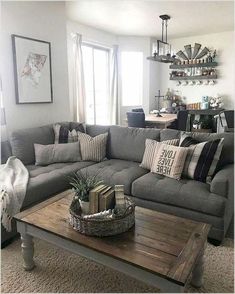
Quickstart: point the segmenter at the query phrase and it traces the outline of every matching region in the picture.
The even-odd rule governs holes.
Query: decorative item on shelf
[[[194,120],[192,125],[193,129],[201,129],[201,125],[200,121],[196,120]]]
[[[222,108],[223,104],[224,105],[222,101],[222,97],[218,95],[215,97],[211,97],[209,100],[210,107],[213,109],[218,109]]]
[[[211,63],[213,59],[212,58],[210,51],[206,60],[207,63]]]
[[[204,110],[209,108],[208,96],[203,96],[202,99],[201,105],[201,109]]]
[[[73,177],[69,177],[70,183],[74,192],[74,196],[72,202],[74,206],[75,207],[76,207],[80,206],[83,214],[89,214],[90,212],[90,208],[89,193],[92,189],[96,188],[100,188],[102,181],[98,180],[96,176],[88,176],[88,174],[79,171],[75,173]]]
[[[216,50],[214,50],[212,58],[213,62],[217,61],[216,60],[216,56],[217,56]]]
[[[210,85],[214,85],[215,83],[215,81],[214,80],[210,80],[208,84]]]
[[[178,61],[178,59],[176,59],[176,55],[172,52],[171,47],[171,46],[168,42],[167,35],[167,31],[168,21],[170,18],[170,16],[165,14],[166,15],[161,15],[159,16],[162,21],[162,36],[161,40],[158,40],[152,44],[152,56],[148,57],[147,58],[147,59],[159,62],[166,63],[174,63]],[[164,31],[165,33],[165,39],[164,36]]]
[[[200,110],[201,108],[201,104],[199,101],[198,103],[194,103],[188,104],[186,105],[186,109],[191,110]]]

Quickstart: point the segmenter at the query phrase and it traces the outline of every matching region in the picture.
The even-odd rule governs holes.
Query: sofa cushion
[[[156,129],[146,128],[147,129],[139,128],[124,127],[116,126],[110,126],[110,133],[109,154],[110,158],[128,160],[137,162],[141,162],[142,160],[145,148],[145,141],[148,137],[148,139],[153,139],[159,141],[160,139],[160,130]]]
[[[34,144],[35,152],[35,165],[48,165],[54,163],[59,163],[76,162],[81,161],[80,146],[79,142],[73,142],[75,143],[55,144],[44,145],[38,144]]]
[[[173,129],[162,129],[160,132],[160,141],[170,140],[175,139],[180,139],[181,133],[181,131]]]
[[[31,205],[43,200],[50,196],[69,188],[69,183],[68,176],[80,169],[95,163],[91,162],[77,162],[75,163],[57,163],[49,165],[44,167],[40,166],[30,165],[26,166],[29,172],[29,176],[30,176],[27,189],[26,195],[24,200],[23,207],[24,208]]]
[[[190,136],[183,134],[180,141],[180,146],[187,147],[188,151],[187,157],[185,163],[183,174],[186,177],[199,181],[210,183],[216,169],[218,162],[220,158],[223,145],[224,138],[207,141],[206,142],[196,143],[199,142]]]
[[[152,164],[151,168],[151,172],[164,175],[171,178],[178,179],[178,181],[181,177],[182,172],[184,167],[185,160],[188,152],[188,148],[181,147],[169,145],[162,142],[157,144],[157,146],[155,150]]]
[[[193,138],[200,142],[202,142],[214,140],[224,138],[223,145],[223,146],[220,159],[218,163],[218,169],[226,165],[234,162],[234,133],[202,133],[186,132],[182,132],[182,135],[185,134],[192,137]]]
[[[54,136],[53,125],[49,124],[41,127],[22,129],[13,131],[10,136],[10,141],[12,150],[12,154],[21,160],[25,165],[29,164],[33,164],[35,162],[34,143],[45,145],[52,144],[54,143]],[[72,126],[73,128],[80,123],[70,122],[62,122],[58,123],[70,129]]]
[[[135,162],[127,161],[123,160],[111,159],[112,160],[107,160],[91,166],[81,170],[82,172],[86,172],[90,175],[97,175],[97,178],[103,180],[105,184],[110,185],[124,185],[124,190],[125,194],[130,195],[131,191],[131,185],[134,180],[148,172],[144,169],[143,169]]]
[[[132,185],[132,195],[139,198],[169,205],[185,208],[192,210],[216,216],[222,216],[224,212],[226,200],[225,198],[221,196],[216,194],[210,193],[210,185],[208,184],[197,181],[185,179],[180,180],[180,181],[159,175],[149,173],[135,180]]]
[[[52,125],[47,125],[41,127],[24,129],[15,131],[12,132],[10,136],[10,141],[12,149],[12,154],[22,161],[25,165],[35,163],[34,143],[45,145],[52,144],[54,143],[54,133],[52,127]]]
[[[146,139],[145,144],[145,149],[141,164],[140,163],[140,167],[150,170],[151,170],[152,165],[154,156],[155,149],[156,149],[159,143],[158,141],[150,139]],[[179,139],[174,139],[170,140],[167,140],[162,142],[162,143],[171,145],[178,146],[179,144]]]
[[[85,128],[87,135],[88,133],[91,137],[95,137],[96,136],[104,133],[109,132],[110,128],[110,126],[93,125],[92,125],[86,125],[86,128]]]
[[[94,137],[92,137],[89,135],[84,133],[78,132],[77,131],[78,138],[80,145],[82,160],[99,162],[105,159],[106,155],[107,145],[108,133],[101,134]]]
[[[71,128],[71,124],[70,122],[70,127],[67,127],[57,123],[53,125],[54,135],[55,139],[54,143],[57,144],[64,143],[68,143],[77,142],[78,140],[78,132],[85,132],[83,124],[79,123],[78,123]]]

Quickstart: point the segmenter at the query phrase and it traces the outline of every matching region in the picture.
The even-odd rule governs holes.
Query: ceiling
[[[159,37],[161,34],[161,21],[158,15],[167,14],[171,16],[168,26],[168,37],[173,38],[184,37],[196,35],[226,31],[234,29],[234,5],[233,1],[179,1],[136,0],[79,0],[75,1],[70,1],[66,2],[67,17],[71,20],[109,32],[116,35],[151,36]]]

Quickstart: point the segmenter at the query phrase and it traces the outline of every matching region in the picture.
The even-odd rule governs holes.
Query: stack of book
[[[90,191],[89,195],[90,209],[90,214],[98,213],[99,212],[110,209],[113,209],[115,205],[115,195],[114,190],[112,187],[105,185],[99,185]]]

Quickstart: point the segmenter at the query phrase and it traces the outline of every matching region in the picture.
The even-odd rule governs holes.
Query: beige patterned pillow
[[[146,139],[145,144],[145,150],[142,161],[140,165],[140,167],[150,170],[153,162],[154,154],[156,148],[159,143],[158,141],[150,139]],[[179,144],[179,139],[174,139],[170,140],[166,140],[161,142],[163,143],[171,145],[178,146]]]
[[[95,137],[92,137],[87,134],[79,132],[77,132],[78,138],[79,143],[80,141],[80,148],[82,159],[82,160],[99,162],[103,160],[106,156],[106,147],[107,143],[108,133],[101,134]]]
[[[156,149],[155,150],[154,157],[151,169],[151,172],[164,175],[165,176],[179,180],[181,176],[184,166],[185,160],[187,155],[188,149],[183,147],[178,147],[162,143],[159,143]]]

